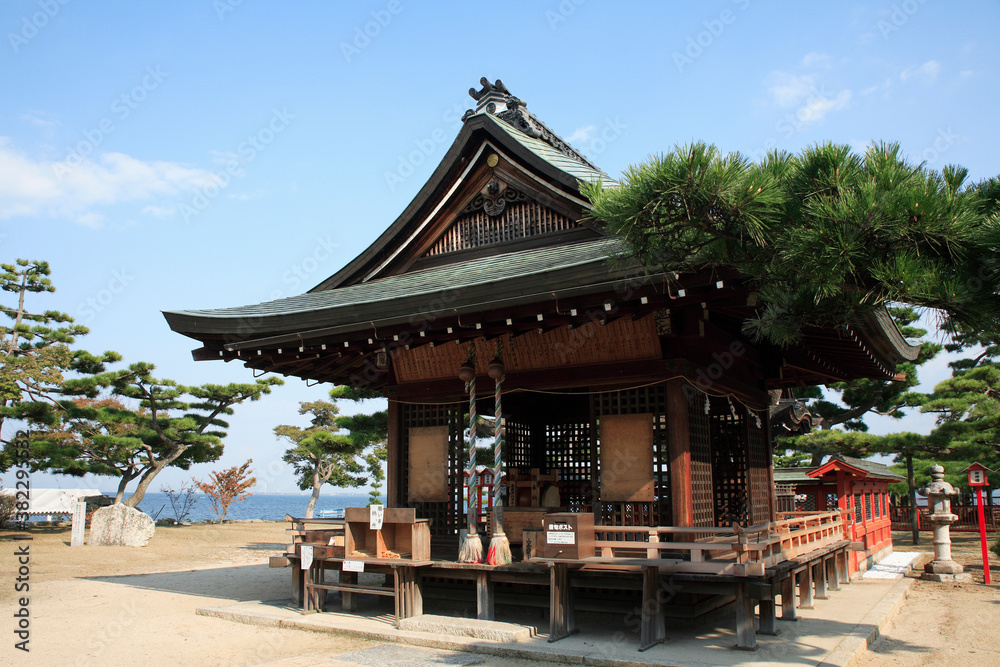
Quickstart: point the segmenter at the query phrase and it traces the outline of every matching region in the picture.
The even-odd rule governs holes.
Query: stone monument
[[[951,513],[950,498],[958,493],[951,484],[944,482],[944,467],[937,465],[931,467],[932,482],[919,490],[920,494],[926,496],[932,511],[930,518],[933,528],[934,560],[926,564],[923,579],[941,582],[945,581],[972,582],[971,574],[964,572],[964,567],[952,560],[951,554],[950,525],[959,518]]]
[[[149,516],[123,504],[119,503],[96,510],[92,516],[89,545],[94,546],[122,546],[145,547],[155,532],[154,522]]]

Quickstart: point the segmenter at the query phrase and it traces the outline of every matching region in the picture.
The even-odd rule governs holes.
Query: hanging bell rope
[[[503,443],[502,410],[501,393],[505,371],[502,360],[503,346],[502,340],[498,339],[494,360],[489,364],[488,373],[495,381],[494,459],[494,464],[492,472],[493,479],[494,499],[493,503],[494,509],[493,534],[487,556],[487,563],[491,565],[502,565],[509,564],[512,560],[509,541],[504,532],[503,523],[503,517],[501,473],[501,462]]]
[[[476,531],[476,502],[478,498],[478,483],[475,466],[476,455],[475,438],[477,416],[476,411],[476,389],[475,382],[476,378],[475,357],[476,349],[474,340],[470,345],[468,360],[459,368],[459,378],[465,381],[469,394],[469,455],[466,471],[468,479],[468,500],[467,505],[468,533],[460,548],[459,561],[465,563],[483,563],[483,553],[482,542]]]

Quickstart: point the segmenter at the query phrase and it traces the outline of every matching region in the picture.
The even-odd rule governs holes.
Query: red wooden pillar
[[[684,380],[678,379],[666,383],[667,439],[672,502],[673,526],[688,527],[694,526],[693,495],[691,460],[690,432],[688,417],[688,402],[683,389],[688,385]]]

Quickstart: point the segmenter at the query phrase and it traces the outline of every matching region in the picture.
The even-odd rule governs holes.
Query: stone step
[[[537,634],[535,628],[509,623],[459,618],[435,615],[422,615],[400,620],[400,629],[406,631],[413,631],[447,635],[468,637],[500,642],[511,642],[526,641]]]

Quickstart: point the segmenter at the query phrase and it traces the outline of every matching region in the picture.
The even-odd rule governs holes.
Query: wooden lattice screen
[[[572,220],[532,201],[524,201],[508,204],[500,215],[491,216],[481,209],[466,214],[456,220],[427,252],[425,256],[430,256],[546,234],[570,229],[576,226]]]
[[[558,469],[561,504],[575,511],[590,512],[592,505],[591,452],[591,436],[589,423],[571,423],[567,424],[554,424],[545,426],[546,436],[545,467],[548,471]]]
[[[401,406],[401,455],[404,461],[409,461],[409,432],[411,427],[440,426],[448,425],[449,429],[448,470],[448,484],[450,500],[446,502],[424,502],[410,503],[406,506],[415,508],[418,517],[431,519],[430,531],[433,537],[457,536],[464,513],[462,498],[463,428],[463,417],[465,408],[464,404],[418,405],[405,405]],[[400,498],[408,498],[408,480],[404,474]]]
[[[715,525],[724,526],[736,522],[748,526],[749,512],[748,464],[745,420],[746,412],[741,406],[724,397],[711,397],[709,412],[714,490]]]
[[[772,514],[773,488],[771,470],[771,451],[768,441],[768,425],[766,421],[766,413],[750,411],[741,404],[737,407],[746,414],[745,425],[748,447],[747,451],[750,501],[750,523],[757,524],[770,521],[775,518]]]
[[[688,409],[693,505],[693,525],[697,527],[715,527],[714,493],[712,465],[711,421],[705,409],[706,396],[700,392],[692,390],[688,394]]]
[[[669,468],[669,455],[667,443],[666,392],[664,385],[598,394],[595,401],[595,409],[598,420],[603,415],[632,414],[652,414],[654,431],[653,444],[653,467],[655,498],[654,502],[601,502],[599,507],[595,509],[604,525],[629,526],[646,526],[669,525],[672,520]]]
[[[531,440],[531,431],[528,425],[510,416],[505,416],[504,426],[505,430],[505,436],[504,443],[505,447],[504,458],[507,470],[527,474],[532,467]]]

